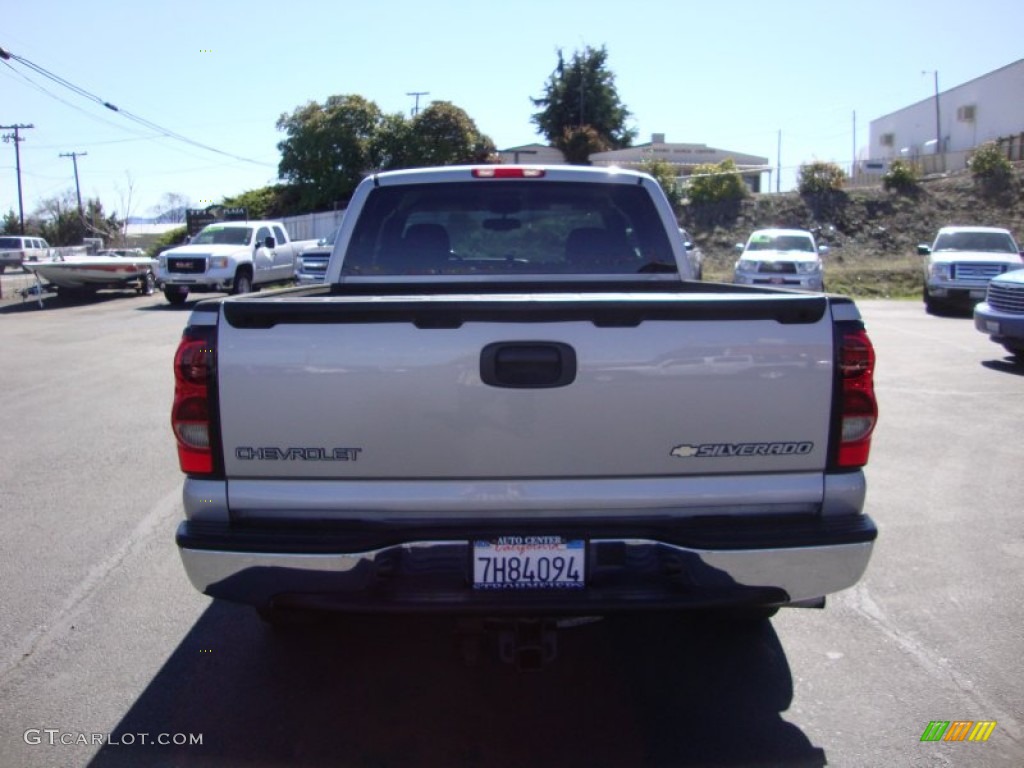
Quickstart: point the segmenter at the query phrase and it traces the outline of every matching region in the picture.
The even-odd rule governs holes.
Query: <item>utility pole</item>
[[[777,164],[776,187],[776,191],[778,194],[781,190],[781,156],[782,134],[781,128],[778,130],[777,151]]]
[[[943,155],[943,172],[945,169],[944,154],[941,137],[940,108],[938,71],[936,69],[934,75],[935,104],[936,124],[936,153]]]
[[[82,203],[80,192],[79,178],[77,166],[77,156],[87,156],[88,152],[71,152],[69,153],[61,153],[58,157],[70,157],[73,161],[74,171],[76,186],[76,193],[79,213],[80,217],[84,217],[84,213]]]
[[[852,147],[851,166],[850,177],[853,179],[857,171],[857,145],[856,132],[857,128],[856,119],[856,113],[855,109],[852,113],[852,137],[853,135]]]
[[[936,155],[944,154],[942,146],[941,133],[940,108],[939,87],[938,70],[927,71],[922,71],[922,75],[930,73],[934,75],[934,94],[935,116],[935,139],[936,143],[935,152]]]
[[[408,96],[412,96],[416,99],[411,114],[412,117],[417,117],[419,110],[419,100],[420,96],[429,95],[429,92],[407,92],[406,95]]]
[[[16,164],[20,225],[20,234],[24,235],[25,231],[24,226],[23,198],[22,191],[20,157],[20,153],[19,142],[26,140],[20,137],[19,131],[23,129],[31,129],[35,126],[31,124],[17,124],[8,126],[0,126],[0,130],[13,130],[13,134],[6,134],[2,137],[4,142],[8,143],[13,140],[15,146],[16,158]]]

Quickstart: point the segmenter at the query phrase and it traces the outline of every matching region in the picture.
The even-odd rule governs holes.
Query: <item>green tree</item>
[[[384,116],[375,103],[357,95],[333,95],[323,104],[311,102],[294,110],[291,115],[282,114],[277,123],[277,129],[287,133],[287,138],[278,144],[281,155],[278,175],[298,187],[301,205],[309,210],[327,207],[347,199],[364,175],[374,168],[370,149]]]
[[[121,223],[115,214],[106,214],[99,198],[86,199],[83,214],[79,214],[75,193],[70,190],[62,195],[44,200],[33,214],[40,222],[40,235],[53,246],[81,245],[84,237],[101,237],[107,243],[115,243],[121,235]]]
[[[300,191],[298,187],[283,185],[270,185],[223,198],[222,205],[229,207],[242,207],[246,209],[249,217],[253,219],[272,219],[303,212],[300,203]]]
[[[369,143],[369,154],[372,167],[381,170],[391,170],[416,166],[415,158],[416,154],[412,124],[402,113],[393,113],[383,116],[376,132]]]
[[[674,208],[681,204],[683,196],[679,178],[674,165],[662,159],[645,160],[641,165],[640,170],[654,177],[662,188]]]
[[[883,188],[887,191],[895,191],[903,194],[912,195],[919,190],[919,173],[915,163],[898,159],[893,161],[882,178]]]
[[[497,151],[492,140],[479,131],[475,123],[464,110],[447,101],[434,101],[412,119],[410,127],[413,141],[414,155],[409,164],[416,166],[433,166],[488,162],[495,159]]]
[[[976,149],[968,160],[968,164],[975,184],[987,193],[998,193],[1011,189],[1013,176],[1013,166],[1007,158],[996,142],[989,142]]]
[[[17,213],[10,208],[9,211],[3,216],[2,223],[2,232],[5,234],[20,234],[20,219]]]
[[[798,175],[798,189],[801,194],[817,195],[826,194],[842,190],[846,177],[845,172],[837,164],[830,162],[814,161],[816,162],[802,164],[799,168]]]
[[[564,130],[560,141],[555,144],[562,152],[567,162],[578,165],[588,165],[590,155],[609,150],[613,147],[591,125],[567,126]]]
[[[687,196],[692,204],[702,205],[708,204],[731,203],[743,199],[747,194],[747,188],[735,163],[730,157],[716,164],[703,164],[695,166],[687,186]]]
[[[559,50],[557,67],[549,77],[541,98],[530,98],[534,106],[542,109],[531,117],[540,134],[569,157],[571,151],[591,141],[586,126],[597,137],[598,145],[613,149],[628,147],[637,133],[626,127],[626,122],[631,115],[620,99],[616,88],[614,75],[607,67],[608,53],[603,45],[599,50],[586,46],[582,52],[576,51],[569,63],[565,62]],[[576,151],[572,152],[573,162],[581,162]],[[581,134],[587,137],[587,142],[580,141]]]

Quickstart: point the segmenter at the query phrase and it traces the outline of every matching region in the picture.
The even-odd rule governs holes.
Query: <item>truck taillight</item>
[[[215,371],[215,326],[198,326],[186,328],[174,358],[175,392],[172,410],[172,428],[176,438],[180,467],[183,472],[190,474],[212,474],[214,470],[211,409],[211,392]]]
[[[844,328],[839,331],[838,365],[841,390],[840,398],[840,414],[841,422],[838,452],[838,465],[843,468],[855,468],[864,466],[868,460],[871,438],[878,414],[873,385],[875,358],[873,346],[863,328],[848,329]]]

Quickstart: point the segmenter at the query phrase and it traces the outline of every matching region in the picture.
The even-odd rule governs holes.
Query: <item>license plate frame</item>
[[[581,539],[572,539],[559,536],[510,536],[472,540],[470,548],[472,583],[474,590],[499,591],[520,591],[558,589],[578,590],[586,587],[586,542]]]

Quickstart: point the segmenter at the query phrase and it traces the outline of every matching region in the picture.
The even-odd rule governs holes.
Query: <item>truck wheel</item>
[[[187,289],[183,290],[175,287],[165,287],[163,292],[168,302],[173,305],[180,305],[184,303],[187,297],[188,293]]]
[[[138,294],[149,296],[155,292],[155,278],[152,271],[147,271],[140,279],[138,290]]]
[[[927,285],[923,289],[923,298],[926,311],[929,314],[936,314],[939,309],[939,305],[936,299],[930,296],[927,289]]]
[[[232,293],[235,294],[244,294],[249,293],[253,290],[251,274],[244,270],[240,270],[236,275],[233,286]]]

